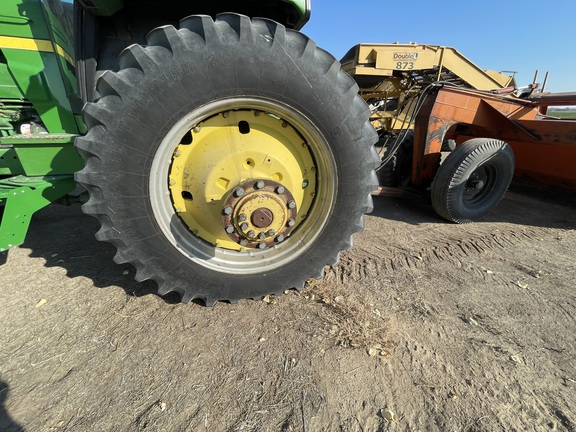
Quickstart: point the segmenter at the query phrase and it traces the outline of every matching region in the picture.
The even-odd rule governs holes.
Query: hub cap
[[[297,218],[297,207],[293,195],[279,183],[269,180],[249,180],[242,183],[225,199],[222,214],[222,223],[226,233],[234,242],[246,247],[264,249],[282,241],[290,234]]]

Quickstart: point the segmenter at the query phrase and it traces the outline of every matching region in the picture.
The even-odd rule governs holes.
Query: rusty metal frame
[[[440,162],[442,144],[445,139],[454,139],[458,145],[470,138],[478,137],[495,138],[507,142],[514,151],[516,159],[516,178],[569,189],[576,189],[576,120],[554,118],[541,113],[543,107],[565,105],[576,105],[576,93],[543,94],[537,93],[529,99],[517,99],[489,93],[455,87],[445,86],[428,94],[423,102],[415,121],[414,151],[412,181],[416,185],[425,185],[433,179]]]

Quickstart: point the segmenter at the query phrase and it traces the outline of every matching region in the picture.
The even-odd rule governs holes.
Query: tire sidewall
[[[470,140],[455,149],[440,168],[432,186],[432,200],[435,208],[440,215],[450,220],[460,223],[465,223],[480,219],[492,210],[501,200],[511,181],[514,169],[514,155],[508,144],[502,141],[478,138]],[[474,171],[483,166],[492,166],[498,178],[492,178],[489,184],[490,190],[483,190],[484,196],[479,202],[472,205],[466,203],[464,197],[467,182]]]

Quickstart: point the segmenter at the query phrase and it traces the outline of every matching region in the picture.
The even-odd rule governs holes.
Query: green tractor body
[[[351,234],[362,228],[362,214],[371,208],[369,192],[375,186],[372,169],[377,163],[372,147],[376,136],[368,122],[368,108],[357,95],[357,87],[335,60],[298,31],[310,17],[310,0],[74,0],[2,0],[0,19],[0,253],[23,243],[33,213],[71,193],[80,183],[91,198],[77,198],[85,212],[99,218],[102,228],[96,236],[117,246],[116,262],[130,262],[137,268],[137,280],[155,279],[161,294],[176,290],[186,302],[196,297],[208,303],[262,295],[300,287],[309,276],[320,276],[324,265],[336,262],[339,251],[349,247]],[[350,160],[358,160],[358,166],[350,166]]]

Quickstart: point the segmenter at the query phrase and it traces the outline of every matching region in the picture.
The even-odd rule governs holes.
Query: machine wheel
[[[134,264],[138,281],[153,279],[158,283],[160,295],[177,291],[185,302],[200,298],[209,306],[216,301],[258,297],[290,288],[301,288],[309,277],[322,277],[324,265],[337,263],[339,251],[352,247],[351,235],[363,229],[363,214],[372,210],[371,192],[377,185],[374,169],[379,162],[373,145],[378,137],[368,121],[369,109],[357,93],[357,86],[335,59],[302,34],[288,29],[273,21],[223,13],[214,20],[207,16],[193,16],[183,19],[178,30],[171,26],[158,27],[147,36],[148,46],[132,45],[121,53],[119,72],[107,72],[98,80],[97,89],[102,98],[84,108],[84,119],[90,131],[75,144],[87,163],[75,178],[90,191],[90,199],[82,208],[102,222],[96,238],[113,243],[117,247],[116,262]]]
[[[405,186],[411,179],[413,156],[412,158],[414,136],[413,131],[407,132],[407,134],[394,155],[392,157],[386,164],[381,166],[377,173],[379,180],[381,186],[388,187],[394,187]],[[382,159],[388,158],[390,147],[387,147]]]
[[[492,210],[502,198],[510,183],[514,172],[514,153],[507,143],[494,139],[476,138],[467,141],[450,153],[437,172],[432,185],[431,195],[433,208],[440,216],[457,223],[467,223],[480,219]]]

